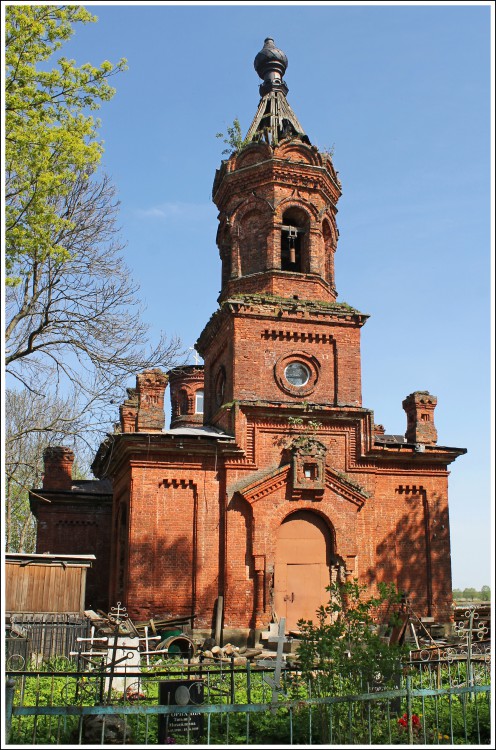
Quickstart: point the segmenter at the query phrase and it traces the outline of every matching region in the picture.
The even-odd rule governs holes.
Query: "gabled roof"
[[[272,467],[266,470],[256,472],[227,489],[230,494],[239,493],[251,504],[271,494],[288,482],[291,468],[291,464],[288,463],[278,467]],[[351,482],[349,478],[337,471],[326,467],[325,474],[325,483],[327,488],[335,492],[345,499],[361,508],[364,504],[369,495],[363,488]]]

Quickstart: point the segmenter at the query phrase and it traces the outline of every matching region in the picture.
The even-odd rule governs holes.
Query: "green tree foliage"
[[[490,601],[491,599],[491,591],[489,586],[485,585],[481,587],[480,597],[482,601]]]
[[[468,601],[490,601],[491,597],[490,587],[484,584],[479,591],[473,587],[468,587],[463,590],[456,588],[452,591],[454,602],[470,600]]]
[[[71,219],[60,212],[60,198],[70,194],[75,179],[92,173],[102,154],[102,145],[97,139],[98,122],[90,113],[113,96],[114,91],[107,80],[126,66],[123,59],[116,66],[105,60],[98,68],[88,63],[76,67],[74,60],[60,57],[55,67],[48,69],[52,56],[73,34],[73,23],[90,23],[97,19],[81,6],[33,5],[9,5],[6,9],[5,40],[6,74],[5,83],[6,233],[6,267],[8,284],[19,283],[25,256],[42,261],[49,256],[60,259],[67,257],[67,249],[57,238],[73,226]]]
[[[227,155],[240,150],[246,146],[250,141],[243,139],[241,126],[238,118],[235,118],[232,125],[227,127],[227,135],[220,132],[216,134],[216,137],[223,140],[227,147],[227,148],[222,151],[222,154]]]
[[[472,587],[468,587],[463,590],[462,594],[462,598],[466,600],[471,600],[471,601],[477,598],[478,593],[476,589]]]
[[[303,679],[311,684],[313,698],[347,694],[355,694],[394,687],[399,676],[401,662],[406,653],[405,649],[397,645],[390,645],[379,633],[374,623],[374,614],[381,609],[391,612],[391,624],[394,624],[395,614],[400,597],[393,585],[380,585],[378,597],[367,597],[366,587],[360,585],[356,579],[342,584],[334,584],[329,587],[330,599],[327,605],[323,605],[316,611],[316,620],[299,620],[300,642],[298,653],[298,661]],[[328,708],[321,706],[320,715],[322,738],[326,742],[328,727]]]

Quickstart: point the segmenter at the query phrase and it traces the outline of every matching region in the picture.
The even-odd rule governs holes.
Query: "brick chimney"
[[[75,457],[71,449],[64,447],[47,447],[43,454],[44,464],[43,489],[52,490],[71,490],[72,486],[72,468]]]
[[[405,434],[406,442],[411,443],[434,445],[437,443],[437,431],[434,422],[434,411],[437,404],[437,398],[426,391],[416,391],[407,396],[402,403],[403,408],[407,415],[407,429]]]
[[[162,431],[165,425],[164,398],[165,390],[168,383],[168,376],[159,369],[147,370],[137,375],[136,382],[136,389],[138,404],[136,422],[136,431],[141,432],[158,432]]]

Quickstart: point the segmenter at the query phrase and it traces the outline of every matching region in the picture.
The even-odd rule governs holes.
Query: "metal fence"
[[[316,692],[317,680],[304,683],[297,669],[282,669],[279,685],[274,689],[274,670],[266,668],[224,666],[214,667],[179,663],[164,669],[163,665],[144,671],[119,673],[121,684],[109,703],[106,693],[108,672],[68,671],[48,672],[38,671],[10,672],[7,676],[7,721],[10,745],[83,744],[125,744],[142,745],[196,743],[211,745],[329,744],[333,745],[396,744],[450,745],[455,744],[490,745],[490,675],[489,652],[468,661],[462,654],[452,654],[452,658],[434,658],[406,665],[399,676],[399,684],[395,690],[365,689],[359,694],[322,695]],[[178,686],[176,694],[184,699],[163,701],[163,684]],[[202,685],[201,700],[191,701],[191,684]]]
[[[6,628],[5,647],[6,669],[15,671],[27,669],[29,665],[45,663],[51,659],[59,657],[70,659],[70,654],[78,648],[77,638],[88,637],[91,625],[88,619],[83,615],[77,614],[41,613],[16,613],[10,615]]]

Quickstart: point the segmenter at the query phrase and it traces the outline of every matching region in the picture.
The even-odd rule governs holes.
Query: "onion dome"
[[[266,38],[264,42],[264,47],[256,56],[254,62],[255,69],[259,76],[264,81],[260,88],[260,95],[263,96],[273,90],[282,90],[286,95],[288,92],[288,87],[282,78],[288,66],[288,61],[284,52],[276,47],[272,38]]]

